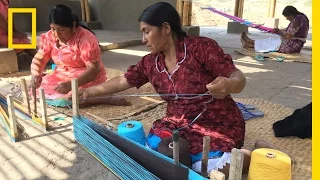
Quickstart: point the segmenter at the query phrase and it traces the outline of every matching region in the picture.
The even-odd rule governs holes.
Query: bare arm
[[[85,92],[87,93],[89,97],[93,97],[106,95],[115,93],[120,92],[133,87],[127,81],[127,80],[124,75],[122,75],[117,77],[116,77],[109,80],[99,85],[88,88],[87,88]]]
[[[42,54],[38,52],[37,53],[34,57],[32,61],[31,68],[31,74],[34,76],[42,75],[42,73],[46,65],[50,58],[45,56]]]
[[[229,77],[229,78],[231,82],[230,94],[231,93],[240,93],[244,88],[246,84],[246,79],[244,75],[240,70],[237,70],[233,72]]]

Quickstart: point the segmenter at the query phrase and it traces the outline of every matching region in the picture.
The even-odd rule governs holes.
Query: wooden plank
[[[76,79],[72,79],[72,102],[73,116],[77,117],[81,116],[79,114],[79,102],[78,87],[78,80]]]
[[[21,84],[23,97],[23,102],[25,106],[26,104],[27,108],[26,110],[25,108],[25,112],[29,114],[31,114],[30,98],[29,96],[26,80],[23,78],[19,79],[21,80]]]
[[[207,173],[208,163],[208,156],[210,148],[210,137],[208,136],[204,136],[203,139],[203,149],[202,156],[201,171],[201,175],[205,177],[209,176],[208,175]]]
[[[12,95],[8,95],[7,97],[8,111],[10,123],[10,132],[13,138],[14,138],[18,137],[18,133],[17,128],[15,112],[13,101],[13,99]]]
[[[270,18],[274,18],[275,14],[276,2],[276,0],[271,0],[270,3],[269,16]]]
[[[182,15],[183,11],[183,6],[184,2],[181,0],[179,0],[179,11],[178,12],[180,17],[181,23],[182,21],[182,17],[183,13]]]
[[[40,90],[40,104],[41,108],[42,122],[43,125],[45,130],[47,130],[48,123],[47,110],[45,95],[44,90],[42,87]]]
[[[229,180],[241,180],[242,178],[242,172],[243,166],[244,154],[241,150],[234,148],[231,152],[231,160],[229,174]]]
[[[225,180],[225,174],[222,173],[222,172],[215,170],[214,170],[210,172],[210,180]]]

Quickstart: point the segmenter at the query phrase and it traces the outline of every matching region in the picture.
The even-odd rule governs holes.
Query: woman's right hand
[[[278,34],[280,33],[280,29],[278,28],[274,28],[273,31],[274,32]]]
[[[41,84],[42,80],[42,75],[32,75],[31,84],[32,87],[39,88]]]

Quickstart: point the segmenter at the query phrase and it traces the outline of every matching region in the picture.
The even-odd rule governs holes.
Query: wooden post
[[[79,102],[78,87],[78,79],[72,79],[72,102],[73,116],[77,117],[81,116],[79,114]]]
[[[90,22],[91,20],[90,8],[88,0],[84,0],[84,4],[86,17],[86,22]]]
[[[188,24],[188,20],[189,14],[188,16],[189,10],[189,1],[184,1],[183,12],[183,19],[182,26],[187,26]]]
[[[82,21],[85,22],[86,22],[86,15],[85,17],[86,13],[85,15],[85,9],[84,0],[79,1],[81,2],[81,9]]]
[[[179,131],[175,130],[174,129],[172,137],[173,139],[173,155],[174,163],[177,165],[179,165]]]
[[[47,109],[45,95],[44,90],[42,87],[40,90],[40,104],[42,117],[41,120],[42,118],[42,123],[44,127],[45,130],[47,130],[48,119],[47,116]]]
[[[189,3],[189,7],[188,20],[188,26],[191,26],[192,22],[192,13],[193,3],[191,0]]]
[[[234,14],[234,16],[239,17],[239,8],[240,0],[235,0]]]
[[[205,177],[209,176],[208,175],[207,173],[208,161],[208,156],[210,148],[210,137],[208,136],[204,136],[203,139],[203,149],[202,156],[201,171],[201,175]]]
[[[274,18],[275,14],[276,2],[276,0],[270,0],[269,5],[269,18]]]
[[[21,84],[23,96],[23,103],[27,106],[27,110],[25,107],[24,110],[25,112],[29,114],[31,114],[31,110],[30,101],[28,90],[26,80],[23,78],[21,78]]]
[[[239,3],[238,17],[241,18],[243,17],[244,1],[245,0],[240,0]]]
[[[16,120],[14,104],[12,95],[10,93],[7,97],[8,112],[9,116],[10,126],[10,132],[14,140],[15,140],[15,139],[18,135]]]
[[[242,151],[238,149],[234,148],[231,153],[231,160],[229,174],[229,180],[241,180],[242,178],[242,173],[243,165],[244,155]]]
[[[181,0],[176,0],[176,9],[179,14],[179,1]]]
[[[179,1],[179,11],[178,12],[180,17],[181,25],[182,23],[183,13],[182,15],[183,11],[183,7],[184,1],[180,0]]]
[[[215,170],[214,170],[210,172],[210,180],[225,180],[225,176],[222,172]]]

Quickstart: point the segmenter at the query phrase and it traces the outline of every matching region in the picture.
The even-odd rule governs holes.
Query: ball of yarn
[[[132,120],[131,121],[127,121],[120,124],[119,125],[117,129],[118,129],[118,134],[121,136],[125,137],[134,141],[144,146],[145,146],[146,142],[146,138],[144,132],[143,126],[141,122]]]
[[[260,148],[262,149],[257,149],[252,152],[251,157],[250,167],[249,169],[248,180],[275,180],[279,179],[284,180],[291,180],[291,161],[290,157],[286,154],[280,151],[272,149],[266,148]]]

